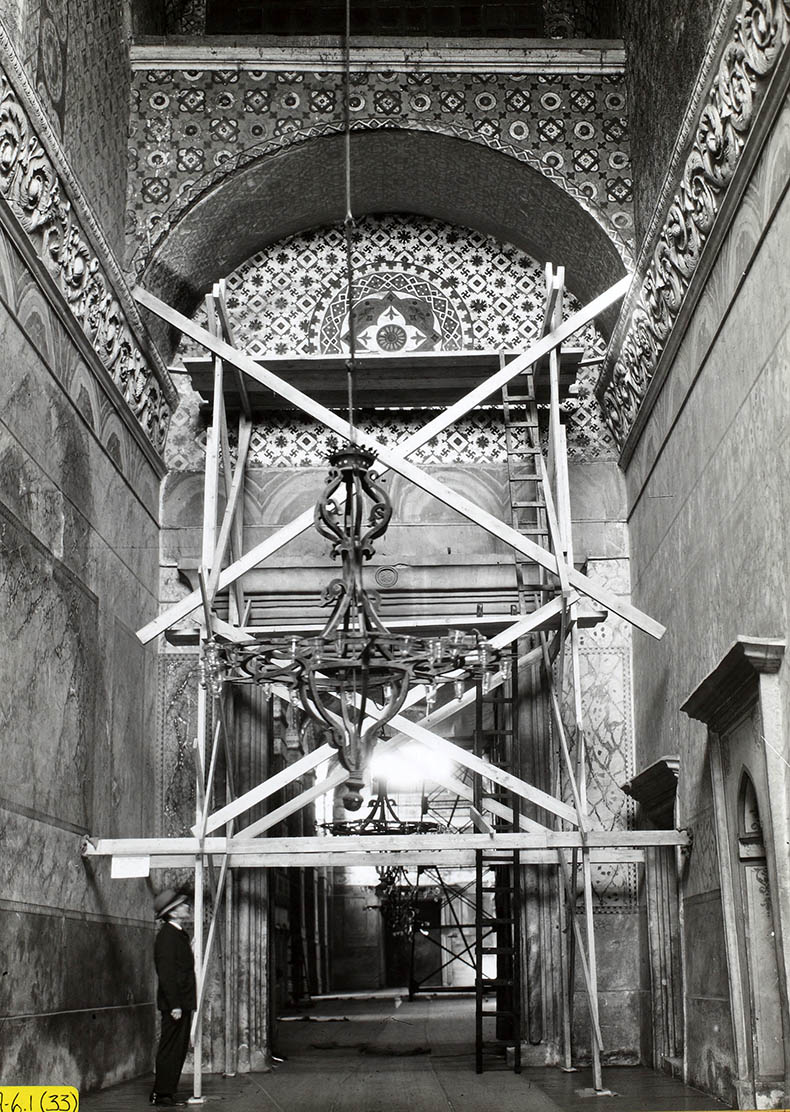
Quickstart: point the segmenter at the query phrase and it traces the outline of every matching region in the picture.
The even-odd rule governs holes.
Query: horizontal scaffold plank
[[[406,457],[418,447],[408,437],[394,450],[380,444],[362,430],[353,428],[343,419],[255,362],[252,358],[227,344],[138,286],[133,293],[139,302],[188,336],[325,425],[343,438],[354,439],[377,453],[380,474],[390,468],[442,502],[554,574],[559,571],[556,557],[482,508],[409,462]],[[424,443],[487,398],[504,384],[583,326],[625,293],[630,280],[625,278],[507,364],[505,368],[465,396],[417,433],[419,443]],[[573,568],[568,568],[568,581],[582,593],[659,640],[665,634],[664,626]],[[193,593],[189,600],[182,600],[137,633],[144,645],[197,607],[200,601]],[[219,580],[220,589],[259,563],[269,551],[254,549],[224,571]],[[280,534],[298,535],[310,522],[300,519],[283,529]]]
[[[271,855],[231,852],[228,856],[229,868],[283,868],[290,867],[309,868],[367,866],[440,866],[444,868],[474,868],[476,854],[472,851],[444,850],[431,853],[419,853],[415,851],[399,851],[384,853],[354,852],[315,854],[280,853]],[[641,863],[644,859],[644,848],[600,848],[590,852],[591,864],[608,864]],[[151,857],[150,869],[194,868],[195,856],[182,854]],[[520,852],[520,862],[524,865],[558,865],[557,851],[550,849],[535,849]],[[508,855],[503,855],[503,862],[508,863],[513,859]]]
[[[200,852],[221,856],[228,852],[249,854],[262,857],[278,854],[317,855],[341,855],[354,852],[385,853],[410,851],[433,853],[449,850],[498,850],[579,849],[583,847],[582,835],[576,831],[546,831],[542,833],[497,833],[493,836],[463,833],[411,835],[352,835],[341,837],[244,838],[208,837],[201,843],[197,838],[143,838],[86,840],[83,851],[86,856],[194,855]],[[587,832],[585,841],[588,848],[637,848],[653,846],[683,846],[689,843],[688,832],[675,830],[623,831],[592,831]]]

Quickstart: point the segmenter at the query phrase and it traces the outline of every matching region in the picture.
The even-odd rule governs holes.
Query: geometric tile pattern
[[[68,63],[65,78],[65,105],[63,143],[75,173],[95,210],[109,241],[119,258],[123,257],[126,195],[124,176],[117,171],[124,161],[129,107],[130,74],[123,5],[108,3],[104,0],[68,0]],[[62,1],[49,6],[63,9]]]
[[[405,128],[445,134],[487,146],[527,163],[567,191],[602,224],[627,260],[632,229],[632,189],[624,80],[621,74],[397,72],[369,69],[351,72],[350,114],[353,129]],[[256,159],[307,138],[338,133],[343,127],[343,74],[303,69],[295,58],[293,72],[244,69],[139,69],[133,73],[129,139],[128,258],[135,273],[141,269],[148,254],[182,212],[209,187]]]
[[[393,295],[387,313],[404,325],[389,324],[405,339],[408,322],[399,315],[405,303],[428,305],[432,314],[431,348],[449,350],[500,349],[518,351],[537,338],[543,314],[544,280],[541,265],[521,250],[473,230],[454,227],[435,220],[410,215],[360,219],[354,233],[355,303]],[[261,251],[227,276],[227,304],[237,346],[254,356],[344,351],[345,276],[343,228],[328,227],[292,236]],[[307,466],[325,458],[332,435],[300,414],[273,415],[255,430],[252,445],[253,461],[270,466]],[[480,410],[460,421],[413,457],[421,463],[504,461],[501,415],[494,411]],[[563,403],[571,457],[580,459],[613,458],[615,449],[592,391],[597,366],[579,372],[579,394]],[[172,469],[199,467],[199,456],[190,447],[189,425],[193,428],[192,439],[201,435],[194,402],[186,402],[172,424],[166,459]],[[398,439],[428,422],[428,413],[410,411],[359,414],[358,422],[383,443],[393,446]],[[589,356],[603,354],[604,342],[592,323],[573,341],[587,346]],[[199,346],[185,340],[179,349],[179,358],[199,352]],[[579,308],[577,300],[566,294],[564,313],[567,317]],[[199,308],[194,318],[203,325],[205,313]]]
[[[354,230],[352,256],[355,304],[367,295],[392,290],[428,301],[441,322],[442,341],[434,346],[446,350],[520,350],[538,337],[543,314],[545,284],[542,265],[522,250],[476,231],[417,216],[391,215],[359,219]],[[333,353],[345,349],[340,336],[346,285],[344,228],[337,225],[294,235],[262,250],[226,276],[228,307],[238,344],[252,356]],[[605,348],[593,326],[587,327],[582,340],[601,355]],[[566,294],[564,310],[567,317],[581,307],[573,295]],[[197,346],[185,343],[180,352],[197,352]],[[201,308],[194,319],[206,321]]]

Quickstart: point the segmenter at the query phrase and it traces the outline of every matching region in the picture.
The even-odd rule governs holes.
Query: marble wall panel
[[[3,947],[2,968],[0,972],[0,1017],[40,1013],[51,1010],[53,1002],[61,998],[63,989],[66,956],[63,947],[63,921],[61,917],[44,914],[32,915],[0,908],[0,919]],[[45,965],[41,960],[42,953],[51,956]]]
[[[36,813],[55,816],[87,832],[92,818],[92,751],[93,747],[96,667],[95,652],[98,600],[57,561],[11,516],[0,509],[2,589],[0,600],[5,647],[0,654],[4,708],[4,796],[15,805],[28,808]]]
[[[62,920],[62,944],[64,956],[64,975],[63,992],[58,1001],[65,1010],[112,1008],[121,1005],[151,1005],[154,999],[155,977],[153,962],[154,932],[153,925],[136,925],[118,922],[94,922],[67,917]],[[148,899],[140,909],[140,919],[149,914],[150,905]]]
[[[3,1081],[8,1084],[51,1084],[54,1076],[84,1092],[152,1072],[152,1049],[156,1045],[154,1004],[141,1004],[87,1010],[70,1014],[59,1013],[7,1019],[4,1023],[4,1058]]]
[[[686,1054],[688,1084],[716,1097],[729,1107],[734,1107],[736,1102],[734,1081],[735,1073],[731,1018],[728,1000],[711,1000],[691,1000],[687,1002],[686,1018],[687,1030],[699,1032],[699,1039],[689,1039]]]
[[[154,985],[153,964],[153,925],[95,921],[52,912],[27,913],[2,909],[0,915],[3,926],[4,954],[0,1004],[0,1015],[7,1019],[15,1016],[34,1015],[62,1009],[75,1011],[115,1006],[121,1000],[125,1005],[151,1003]]]
[[[634,638],[635,714],[640,766],[647,765],[665,753],[680,755],[679,824],[690,828],[694,839],[683,874],[687,984],[687,1059],[690,1082],[729,1103],[733,1100],[734,1055],[723,938],[719,869],[712,805],[706,728],[679,712],[687,697],[717,664],[738,635],[788,638],[788,548],[790,544],[786,459],[790,405],[790,289],[785,258],[790,215],[786,186],[790,169],[790,121],[786,108],[766,146],[683,338],[676,360],[626,472],[635,603],[668,626],[661,642],[639,635]],[[790,682],[780,674],[780,689],[785,712],[790,708]]]
[[[715,375],[719,350],[711,353],[711,347],[740,297],[744,281],[752,285],[755,311],[760,315],[761,325],[768,324],[768,336],[753,326],[747,313],[748,327],[739,328],[740,313],[735,309],[736,328],[731,326],[728,335],[742,347],[743,338],[751,339],[766,355],[776,341],[781,315],[771,311],[775,299],[760,292],[773,289],[775,282],[786,283],[785,269],[781,264],[782,233],[777,237],[770,233],[777,206],[782,202],[790,169],[790,106],[785,106],[773,128],[714,264],[705,290],[695,310],[693,325],[687,330],[673,363],[672,372],[658,398],[649,423],[630,460],[626,475],[630,506],[635,501],[646,482],[689,392],[694,386],[701,368],[710,362],[710,373]],[[772,248],[773,264],[762,266],[765,235],[778,243]],[[752,356],[752,347],[747,347],[749,358],[741,370],[748,375],[750,367],[761,365],[762,360]],[[755,261],[761,266],[755,278],[750,273]],[[722,401],[727,402],[727,391],[722,391]],[[781,292],[777,291],[776,304],[781,301]],[[706,428],[701,427],[701,435],[708,436]]]
[[[782,451],[786,443],[790,354],[783,251],[790,224],[790,203],[784,200],[745,277],[708,358],[643,486],[638,486],[638,474],[629,477],[630,522],[635,571],[635,601],[668,625],[668,633],[660,644],[638,639],[636,671],[648,682],[641,683],[637,706],[639,733],[645,744],[645,762],[683,745],[693,768],[698,768],[702,749],[693,739],[700,733],[682,721],[677,709],[739,633],[781,637],[787,628],[787,577],[788,520]],[[696,805],[691,797],[686,803],[692,814]]]
[[[720,891],[714,891],[696,897],[686,898],[684,904],[685,930],[688,944],[687,948],[686,985],[688,998],[698,1000],[713,998],[727,1002],[729,998],[727,963]],[[705,946],[694,946],[693,939],[705,937]]]
[[[637,1064],[640,1060],[640,1034],[645,1003],[641,980],[639,950],[641,923],[639,915],[626,913],[615,915],[595,914],[596,950],[598,969],[600,1023],[604,1046],[604,1061],[620,1064]],[[577,970],[574,1012],[574,1036],[583,1057],[589,1056],[590,1040],[589,1009],[581,970]]]
[[[0,641],[0,749],[5,773],[0,793],[0,904],[10,977],[2,978],[4,1024],[0,1053],[0,1076],[7,1079],[52,1081],[52,1070],[84,1089],[135,1074],[149,1067],[153,1032],[150,887],[144,880],[111,881],[109,861],[86,860],[80,853],[81,835],[139,834],[152,820],[155,684],[151,685],[153,652],[140,646],[133,632],[154,609],[158,571],[158,483],[155,465],[120,419],[111,431],[100,393],[70,335],[44,299],[31,274],[0,262],[0,333],[6,369],[0,380]]]
[[[17,254],[0,235],[0,274],[4,275],[4,291],[0,298],[0,334],[10,374],[3,376],[1,400],[5,420],[12,414],[15,432],[34,457],[48,463],[47,471],[54,474],[56,462],[67,466],[61,486],[91,517],[86,501],[93,491],[90,475],[74,473],[75,465],[87,455],[90,442],[99,441],[105,452],[95,454],[92,471],[99,489],[109,482],[109,469],[118,470],[153,516],[157,511],[159,477],[119,418],[108,397],[100,389],[73,342]],[[98,462],[104,454],[108,457],[103,465]]]
[[[103,826],[107,837],[145,836],[147,832],[143,818],[145,793],[139,792],[140,783],[152,783],[151,734],[144,729],[144,708],[153,702],[146,694],[154,689],[146,687],[145,651],[134,633],[116,619],[113,628],[111,649],[113,666],[112,671],[110,746],[110,768],[104,782],[109,785],[109,798],[95,808],[102,811]]]
[[[0,890],[4,907],[27,913],[45,908],[110,918],[114,917],[139,921],[141,916],[147,920],[150,910],[150,892],[147,882],[140,880],[117,882],[110,879],[110,863],[108,859],[86,859],[81,856],[82,834],[0,806],[0,829],[4,854],[0,855]]]

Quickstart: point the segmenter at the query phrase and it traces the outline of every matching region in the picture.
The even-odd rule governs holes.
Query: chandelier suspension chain
[[[260,683],[268,697],[274,683],[282,683],[294,692],[297,707],[329,735],[348,774],[342,803],[348,812],[360,809],[370,757],[383,727],[399,712],[412,685],[424,683],[426,708],[431,709],[440,683],[452,681],[457,699],[466,680],[489,680],[501,656],[478,631],[451,630],[426,637],[390,632],[378,614],[378,598],[364,587],[363,566],[374,554],[373,541],[385,534],[392,514],[392,505],[374,470],[376,453],[358,446],[354,420],[354,394],[357,366],[354,296],[354,222],[351,187],[351,0],[345,0],[344,73],[344,147],[346,304],[348,315],[348,443],[329,455],[330,472],[315,511],[315,530],[331,542],[331,556],[341,560],[341,574],[324,587],[323,601],[332,611],[318,636],[280,635],[227,645],[214,640],[206,645],[201,662],[204,683],[218,696],[224,682]],[[373,800],[370,821],[384,805]]]
[[[354,418],[354,391],[356,371],[356,348],[354,300],[353,235],[354,223],[351,198],[351,112],[350,105],[351,35],[351,0],[346,0],[345,8],[344,61],[344,149],[345,213],[344,226],[348,321],[349,327],[349,359],[347,363],[347,390],[348,420],[350,427],[350,441],[353,445],[356,441]]]

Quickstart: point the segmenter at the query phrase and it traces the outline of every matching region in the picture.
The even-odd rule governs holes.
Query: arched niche
[[[515,158],[470,141],[433,133],[390,128],[352,134],[352,210],[356,216],[400,212],[429,216],[480,231],[520,247],[538,259],[565,266],[567,288],[585,304],[627,272],[613,239],[587,210],[549,177]],[[142,286],[189,316],[210,285],[266,245],[296,232],[343,220],[345,213],[344,137],[340,134],[306,140],[250,163],[206,192],[179,218],[151,256],[141,276]],[[618,313],[617,305],[599,318],[600,329],[608,336]],[[151,323],[164,352],[172,352],[175,340]]]
[[[737,819],[737,833],[739,858],[742,862],[750,860],[765,860],[765,851],[764,838],[758,797],[752,778],[745,769],[742,774],[738,794]]]

